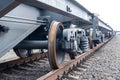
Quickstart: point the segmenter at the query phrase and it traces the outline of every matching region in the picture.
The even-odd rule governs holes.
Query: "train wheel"
[[[19,56],[21,58],[29,57],[31,54],[31,50],[23,49],[14,49],[14,51],[18,57]]]
[[[90,29],[89,36],[89,45],[91,50],[94,46],[94,43],[92,39],[93,39],[93,31],[94,30]]]
[[[52,68],[53,69],[57,69],[61,67],[64,59],[65,53],[62,49],[62,44],[63,32],[63,28],[64,28],[62,24],[62,23],[54,21],[51,23],[49,34],[48,43],[48,56],[49,62]]]

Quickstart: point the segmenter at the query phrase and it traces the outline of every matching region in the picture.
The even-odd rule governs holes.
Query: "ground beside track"
[[[104,46],[99,50],[96,52],[95,53],[95,54],[82,64],[78,67],[76,68],[67,75],[65,75],[65,77],[61,80],[120,80],[120,35],[116,35],[113,39]]]
[[[5,54],[5,55],[0,58],[0,63],[1,63],[9,61],[17,59],[19,59],[19,57],[15,54],[13,50],[10,50],[10,51]]]
[[[120,34],[118,37],[118,35],[116,36],[107,44],[102,48],[95,53],[95,55],[94,55],[81,65],[83,66],[81,69],[81,66],[77,68],[68,74],[63,80],[77,80],[75,79],[80,80],[120,80],[120,52],[119,54],[120,50]],[[27,65],[22,65],[17,67],[11,68],[7,70],[0,72],[0,80],[2,79],[3,80],[35,80],[41,76],[51,71],[51,69],[47,60],[48,59],[42,59],[31,63],[25,64]],[[66,62],[70,60],[68,56],[65,62]]]

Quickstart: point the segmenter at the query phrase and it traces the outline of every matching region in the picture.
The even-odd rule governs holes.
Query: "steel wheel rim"
[[[63,26],[62,23],[54,21],[53,21],[50,27],[49,35],[48,42],[48,54],[49,62],[52,68],[52,69],[56,69],[60,68],[63,64],[63,62],[65,54],[60,45],[63,45],[59,43],[60,38],[62,41],[62,37],[63,33],[62,35]],[[57,43],[59,44],[56,44]]]
[[[94,30],[90,29],[89,36],[89,45],[91,50],[94,46],[93,41],[93,39],[92,41],[93,37],[93,31]]]

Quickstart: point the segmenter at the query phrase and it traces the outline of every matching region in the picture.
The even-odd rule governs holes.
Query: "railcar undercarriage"
[[[48,56],[49,62],[52,68],[53,69],[57,69],[61,67],[66,53],[68,53],[71,59],[75,59],[77,55],[79,55],[85,52],[89,49],[91,49],[98,44],[104,41],[105,38],[108,37],[110,38],[112,35],[112,28],[102,21],[97,17],[75,1],[73,0],[63,0],[63,3],[58,0],[54,1],[56,3],[50,3],[50,0],[46,0],[49,2],[46,2],[42,0],[10,0],[8,1],[2,1],[0,4],[0,42],[1,40],[0,45],[2,45],[0,48],[0,57],[2,57],[7,52],[12,49],[13,49],[17,56],[21,57],[19,58],[24,58],[39,53],[39,51],[43,52],[44,52],[45,49],[48,53]],[[61,7],[57,6],[58,3],[62,5]],[[36,53],[35,50],[38,50],[38,52]]]

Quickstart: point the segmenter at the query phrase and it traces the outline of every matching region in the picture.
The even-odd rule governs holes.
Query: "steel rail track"
[[[20,59],[18,59],[10,61],[4,63],[0,63],[0,71],[4,70],[8,68],[15,67],[13,66],[19,65],[32,61],[37,60],[46,56],[47,56],[48,53],[46,51],[45,53],[37,54],[36,54],[32,56]]]
[[[65,74],[66,74],[71,70],[78,65],[80,65],[80,63],[81,63],[89,57],[95,53],[93,52],[95,52],[107,43],[113,38],[111,38],[102,43],[98,45],[96,46],[98,47],[93,47],[95,48],[91,49],[88,51],[76,57],[76,59],[70,61],[65,65],[60,68],[61,69],[54,70],[43,76],[37,79],[38,80],[58,80]]]
[[[50,72],[46,74],[46,72],[44,76],[38,77],[36,78],[39,80],[50,80],[51,79],[52,80],[61,79],[64,74],[66,74],[76,67],[78,65],[79,65],[85,60],[89,57],[96,51],[112,39],[113,38],[110,39],[105,41],[105,42],[98,45],[96,46],[98,47],[94,47],[96,48],[91,49],[88,51],[84,53],[79,56],[75,57],[77,58],[73,60],[71,60],[60,68],[60,69],[55,70],[51,71],[50,69]],[[30,57],[25,58],[21,59],[19,59],[3,63],[0,63],[0,71],[7,70],[5,69],[11,68],[17,65],[20,66],[18,65],[24,64],[28,62],[35,61],[35,60],[39,60],[39,59],[44,57],[48,55],[47,51],[46,53],[40,54],[36,54]]]

